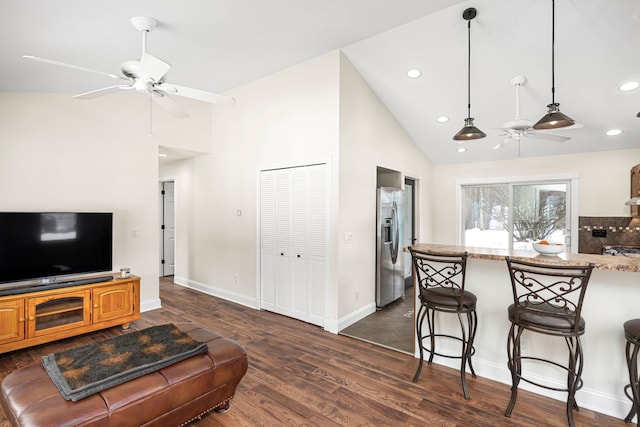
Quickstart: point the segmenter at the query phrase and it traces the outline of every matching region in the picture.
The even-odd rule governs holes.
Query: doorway
[[[349,336],[409,354],[413,355],[415,350],[415,330],[414,313],[415,303],[412,261],[410,253],[404,253],[404,296],[357,322],[342,330],[340,334]],[[417,182],[414,178],[404,177],[403,210],[403,230],[401,234],[401,247],[405,248],[417,242],[416,205],[416,190]]]
[[[160,194],[160,250],[159,271],[161,277],[174,275],[175,265],[175,185],[174,181],[162,181],[159,186]]]
[[[403,247],[406,248],[417,242],[416,233],[416,212],[415,208],[416,192],[416,180],[405,176],[404,187],[404,195],[405,207],[404,211],[405,215],[404,221],[405,227],[404,226]],[[405,290],[405,297],[409,289],[413,289],[414,283],[411,253],[404,252],[404,268]]]

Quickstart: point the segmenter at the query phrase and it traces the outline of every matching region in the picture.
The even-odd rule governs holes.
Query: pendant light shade
[[[473,123],[474,118],[468,117],[465,120],[465,124],[456,135],[454,135],[453,139],[459,141],[471,140],[478,139],[486,137],[486,134],[476,127]]]
[[[553,103],[548,105],[548,113],[539,120],[532,128],[540,130],[548,129],[552,129],[571,126],[571,125],[575,124],[575,121],[566,115],[559,111],[558,106],[559,108],[559,103]]]
[[[471,51],[470,23],[477,15],[477,10],[474,8],[468,8],[463,13],[463,17],[468,23],[468,77],[467,81],[468,85],[468,112],[464,127],[459,132],[454,135],[453,140],[462,141],[478,139],[486,137],[486,134],[476,127],[473,122],[474,119],[471,116],[470,91],[470,73]]]
[[[547,105],[548,109],[548,113],[539,120],[533,127],[534,129],[538,130],[553,129],[571,126],[576,122],[566,115],[560,112],[559,107],[559,103],[555,103],[555,0],[552,0],[552,103]]]

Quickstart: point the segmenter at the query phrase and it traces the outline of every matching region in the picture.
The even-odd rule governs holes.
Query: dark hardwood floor
[[[411,381],[418,362],[412,356],[348,337],[325,332],[321,328],[268,312],[255,310],[175,285],[166,280],[161,280],[160,294],[164,308],[144,313],[133,326],[136,330],[160,323],[191,321],[235,340],[246,348],[249,358],[249,369],[239,386],[229,412],[209,414],[194,424],[201,426],[380,426],[565,426],[564,403],[521,390],[512,418],[506,418],[503,414],[509,398],[509,386],[482,378],[468,378],[471,400],[466,402],[461,394],[458,371],[434,364],[425,366],[417,384]],[[32,348],[0,355],[0,379],[19,367],[39,362],[43,355],[120,334],[120,327]],[[576,426],[628,426],[624,421],[583,409],[575,414]],[[5,415],[0,412],[0,425],[8,426]]]

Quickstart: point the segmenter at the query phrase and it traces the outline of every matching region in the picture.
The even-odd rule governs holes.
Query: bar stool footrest
[[[423,341],[426,339],[430,339],[432,335],[425,335],[419,340],[419,344],[425,352],[437,356],[454,359],[462,359],[464,355],[453,355],[436,352],[429,348],[424,346]],[[433,337],[436,338],[445,338],[452,339],[458,341],[462,343],[464,341],[463,338],[455,336],[443,334],[434,334]],[[471,346],[470,352],[466,357],[472,357],[475,353],[475,346]],[[475,377],[475,373],[473,376]]]
[[[524,360],[532,360],[549,364],[553,365],[567,372],[571,372],[568,367],[554,361],[531,356],[522,356],[522,357],[514,359],[514,363],[517,360],[523,361]],[[569,388],[560,388],[542,384],[527,378],[520,374],[521,375],[515,374],[519,379],[533,385],[550,390],[562,392],[569,392]],[[583,385],[583,381],[582,378],[577,378],[577,384],[575,390],[577,391],[581,389]]]

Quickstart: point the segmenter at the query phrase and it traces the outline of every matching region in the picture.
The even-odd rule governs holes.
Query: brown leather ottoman
[[[8,375],[2,382],[0,401],[8,419],[15,426],[153,426],[181,426],[212,410],[223,411],[228,409],[230,400],[234,395],[237,386],[247,370],[248,364],[245,350],[235,342],[210,331],[191,324],[175,324],[197,341],[208,343],[208,352],[194,356],[159,370],[103,391],[76,402],[68,401],[63,398],[40,363],[19,369]]]

